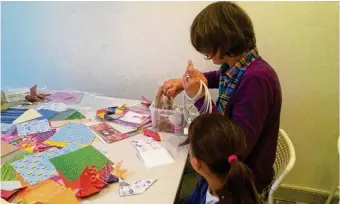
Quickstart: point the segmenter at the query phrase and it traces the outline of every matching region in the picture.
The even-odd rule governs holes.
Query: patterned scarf
[[[219,91],[219,95],[217,101],[217,107],[219,111],[222,115],[224,115],[226,110],[227,105],[233,91],[240,81],[247,68],[253,61],[259,57],[257,48],[255,48],[250,51],[231,67],[229,67],[227,63],[223,64],[222,65],[220,69]]]

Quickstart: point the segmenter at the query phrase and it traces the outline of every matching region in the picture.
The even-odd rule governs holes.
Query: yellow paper
[[[64,147],[70,143],[66,142],[63,142],[55,141],[48,140],[44,141],[44,143],[45,144],[58,147]],[[79,144],[77,144],[84,147],[89,145],[87,144]]]
[[[25,122],[31,120],[41,117],[43,116],[40,113],[33,109],[29,109],[26,111],[20,116],[15,120],[14,119],[13,124],[17,124]]]
[[[79,123],[86,124],[91,122],[91,120],[86,118],[82,119],[69,120],[55,121],[50,121],[50,124],[51,128],[58,128],[63,126],[69,123]]]
[[[19,192],[16,198],[15,199],[16,202],[25,200],[28,201],[35,201],[46,202],[54,197],[59,194],[66,189],[66,187],[57,183],[57,182],[54,181],[49,179],[42,182],[26,188]]]
[[[61,203],[68,204],[79,204],[80,202],[75,195],[75,192],[68,188],[66,188],[66,189],[57,195],[56,195],[52,198],[48,200],[48,204],[63,204]]]

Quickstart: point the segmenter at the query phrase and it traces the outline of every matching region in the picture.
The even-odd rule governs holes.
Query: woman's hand
[[[169,97],[170,98],[174,98],[180,93],[183,91],[182,80],[182,78],[177,78],[179,79],[172,79],[165,81],[162,87],[161,87],[163,94]]]
[[[192,98],[196,96],[198,93],[201,86],[201,79],[202,75],[204,77],[202,81],[207,84],[207,80],[206,79],[203,74],[202,74],[194,68],[194,67],[191,60],[189,60],[188,63],[188,65],[184,76],[182,81],[183,87],[188,97]],[[204,89],[202,89],[202,92],[199,98],[203,96],[204,94]],[[204,78],[205,80],[206,82],[204,82]]]

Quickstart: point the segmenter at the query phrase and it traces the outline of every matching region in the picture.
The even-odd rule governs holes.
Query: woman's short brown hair
[[[249,51],[257,46],[252,22],[250,18],[244,10],[234,3],[230,2],[217,2],[209,5],[198,14],[194,20],[191,27],[191,42],[197,51],[205,54],[212,53],[214,57],[219,50],[221,54],[220,58],[223,58],[225,55],[230,56],[237,56]]]

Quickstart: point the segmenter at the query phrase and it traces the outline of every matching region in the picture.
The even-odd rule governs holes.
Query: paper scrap
[[[54,116],[51,119],[50,117],[50,121],[57,121],[64,120],[70,116],[77,111],[73,109],[70,109],[65,111],[59,112]]]
[[[58,128],[63,126],[69,123],[78,123],[87,124],[91,122],[91,120],[86,118],[83,119],[69,120],[54,121],[50,121],[50,124],[51,128]]]
[[[46,132],[52,129],[50,128],[49,123],[46,119],[45,119],[43,120],[35,120],[23,123],[17,124],[17,128],[18,134],[19,136],[31,134],[37,133]]]
[[[68,124],[62,127],[57,133],[52,136],[49,140],[53,141],[64,142],[74,143],[81,144],[91,144],[93,141],[95,137],[94,133],[89,129],[89,127],[83,124],[77,123],[68,123]]]
[[[158,180],[156,179],[145,179],[143,180],[138,180],[134,183],[131,185],[124,181],[121,181],[120,184],[119,189],[119,193],[121,197],[137,195],[142,194],[152,185]]]
[[[14,119],[13,124],[17,124],[32,120],[43,116],[40,113],[33,109],[29,109],[26,111],[20,116],[15,120]]]
[[[9,191],[21,188],[22,186],[20,182],[18,181],[1,181],[1,190],[5,190]]]
[[[91,145],[86,147],[85,147],[67,154],[50,159],[50,160],[59,172],[67,179],[71,181],[76,179],[79,178],[82,172],[86,166],[90,166],[95,165],[98,169],[102,169],[106,163],[108,163],[112,164],[114,163],[107,158],[100,152],[92,146]]]
[[[41,119],[47,119],[47,120],[51,118],[55,115],[57,114],[57,112],[52,110],[44,109],[39,109],[38,112],[42,115]]]
[[[66,111],[66,110],[70,109],[67,105],[61,102],[56,102],[52,103],[46,103],[38,107],[37,110],[44,109],[52,110],[58,112]]]
[[[10,108],[6,110],[1,112],[1,123],[11,123],[15,120],[25,112],[29,109]]]
[[[52,129],[52,130],[45,132],[36,133],[28,135],[26,136],[29,138],[33,141],[39,142],[43,142],[51,137],[56,133],[56,129]]]
[[[45,98],[52,101],[61,101],[73,98],[73,95],[70,94],[65,92],[57,92]]]

